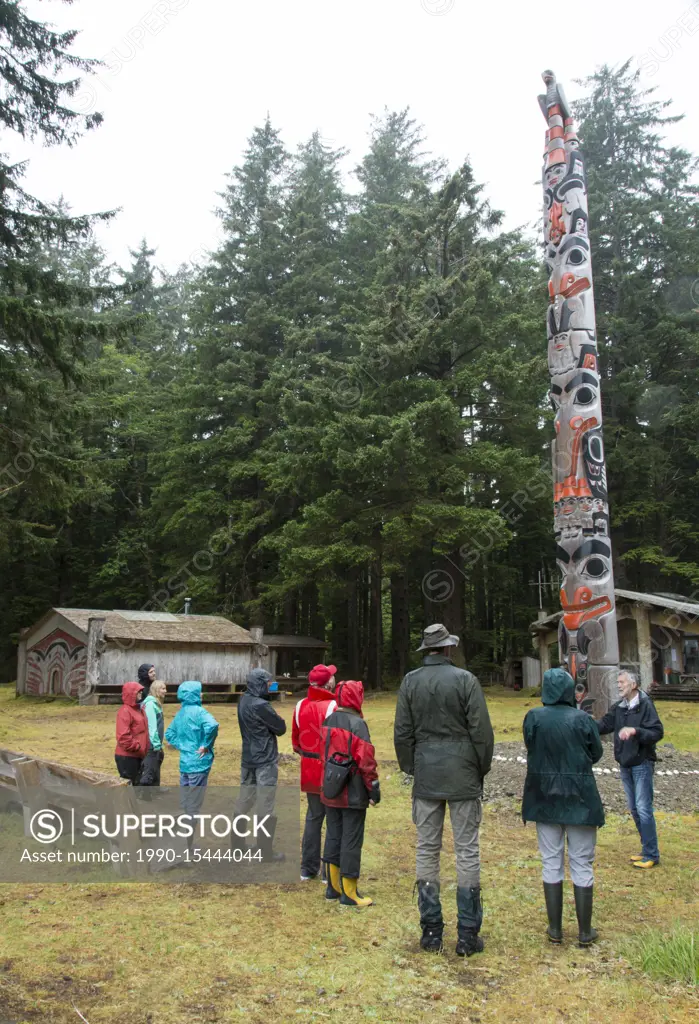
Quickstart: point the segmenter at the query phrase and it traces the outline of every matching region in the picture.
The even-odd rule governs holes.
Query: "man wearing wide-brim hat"
[[[457,954],[469,956],[484,949],[479,934],[483,918],[480,882],[479,830],[482,808],[483,781],[491,766],[494,738],[485,698],[475,675],[452,664],[452,655],[460,641],[443,624],[434,624],[425,629],[419,652],[425,652],[422,667],[408,673],[400,686],[396,712],[394,738],[396,753],[402,771],[413,776],[413,820],[417,828],[416,873],[423,949],[436,952],[443,950],[443,922],[440,895],[440,857],[445,814],[448,803],[456,855],[458,931]]]

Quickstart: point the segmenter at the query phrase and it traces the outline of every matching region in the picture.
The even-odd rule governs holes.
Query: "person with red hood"
[[[308,881],[318,877],[321,867],[322,828],[325,817],[325,808],[320,797],[322,786],[321,757],[322,723],[337,707],[332,695],[335,685],[336,665],[320,665],[314,666],[308,677],[310,684],[307,696],[296,705],[292,723],[292,744],[294,751],[301,756],[301,791],[306,794],[308,805],[302,843],[301,868],[301,881]]]
[[[122,688],[122,705],[117,713],[115,761],[120,776],[128,780],[134,785],[138,784],[142,766],[149,745],[148,724],[140,702],[145,688],[138,682],[125,682]]]
[[[346,681],[337,685],[335,692],[337,707],[322,723],[321,764],[323,783],[321,799],[326,809],[326,838],[323,858],[328,868],[329,880],[325,897],[330,900],[338,899],[341,906],[360,908],[372,905],[372,900],[359,894],[356,887],[359,877],[367,807],[377,805],[381,798],[374,747],[370,741],[369,731],[362,714],[364,691],[361,681]],[[328,796],[330,776],[335,769],[335,789],[337,782],[337,769],[342,770],[347,767],[346,782],[337,795]]]

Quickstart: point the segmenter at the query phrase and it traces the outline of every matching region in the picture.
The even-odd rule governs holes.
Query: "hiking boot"
[[[443,925],[439,927],[423,927],[420,942],[421,949],[428,952],[441,953],[443,949]]]
[[[544,882],[543,884],[548,921],[547,934],[550,942],[556,944],[560,944],[563,938],[562,927],[563,901],[563,882],[555,883],[548,883]]]
[[[574,885],[574,892],[575,906],[579,929],[578,941],[580,947],[586,947],[592,945],[596,940],[599,933],[591,926],[593,905],[593,886],[585,887]]]
[[[658,866],[659,862],[655,860],[645,857],[638,860],[634,860],[633,865],[634,867],[639,869],[646,870],[654,868]]]
[[[484,942],[476,932],[471,930],[463,930],[460,934],[455,949],[456,955],[462,957],[469,957],[484,950]]]

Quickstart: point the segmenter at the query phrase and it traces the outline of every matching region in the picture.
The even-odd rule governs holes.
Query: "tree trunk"
[[[393,573],[390,579],[391,607],[391,641],[390,670],[391,674],[402,679],[407,670],[410,645],[410,627],[408,579],[406,573]]]
[[[311,636],[323,640],[325,639],[325,620],[320,608],[319,594],[317,585],[313,583],[310,604],[310,618],[309,627]]]
[[[427,624],[439,622],[443,623],[451,633],[460,638],[460,643],[454,654],[454,662],[461,666],[465,665],[463,644],[465,631],[465,579],[462,567],[462,560],[459,550],[455,548],[448,556],[438,555],[434,557],[432,570],[427,574],[423,588],[426,600]]]
[[[383,640],[382,615],[382,572],[380,555],[378,555],[371,567],[370,573],[369,596],[368,651],[367,686],[371,689],[375,690],[380,688],[382,680],[382,662]]]
[[[359,631],[360,641],[360,669],[358,678],[365,679],[368,673],[370,603],[370,591],[368,573],[365,568],[361,573],[359,585],[360,627]]]
[[[287,594],[284,599],[282,629],[282,633],[286,635],[293,635],[297,633],[298,595],[296,591]]]
[[[360,654],[360,638],[358,578],[358,571],[353,569],[350,575],[350,583],[347,604],[347,665],[350,678],[357,678],[360,674],[359,670]]]
[[[454,662],[461,667],[465,666],[464,644],[465,632],[465,585],[466,581],[463,569],[463,561],[459,548],[455,548],[448,558],[454,569],[455,587],[450,604],[449,613],[451,622],[450,631],[459,637],[461,642],[454,654]]]

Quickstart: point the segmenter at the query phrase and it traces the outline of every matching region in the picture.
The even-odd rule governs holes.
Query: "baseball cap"
[[[309,682],[313,683],[317,683],[321,685],[326,685],[331,678],[337,673],[337,667],[333,665],[328,665],[320,664],[313,667],[308,676]]]

